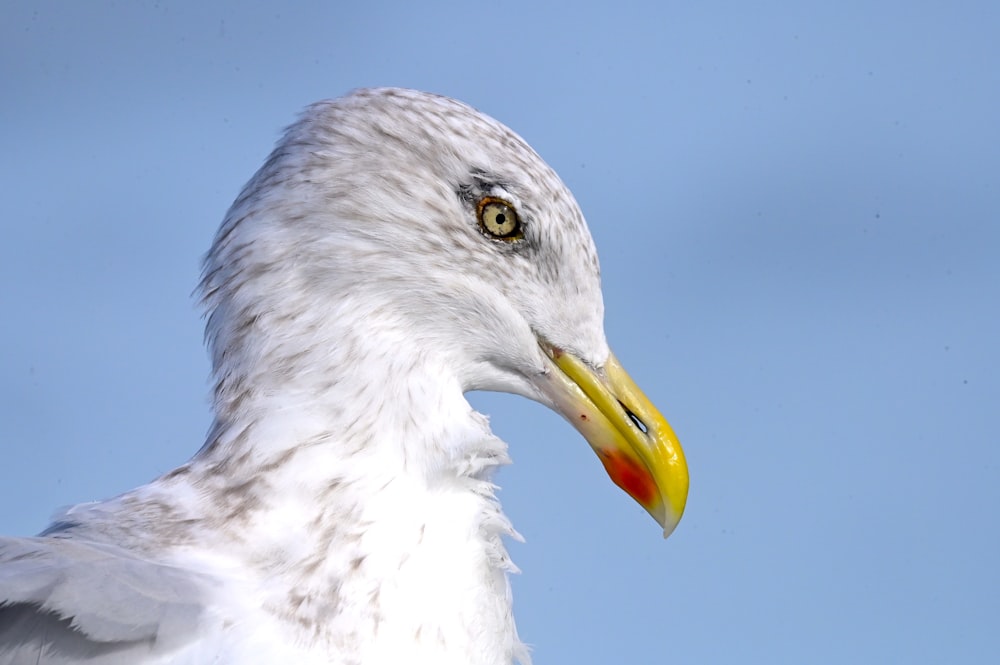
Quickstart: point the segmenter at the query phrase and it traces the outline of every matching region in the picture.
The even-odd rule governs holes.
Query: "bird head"
[[[308,107],[234,203],[206,260],[203,289],[210,312],[209,332],[216,368],[232,362],[221,353],[260,354],[238,339],[251,327],[294,316],[306,321],[299,329],[321,329],[344,317],[346,309],[392,321],[400,336],[388,344],[387,353],[435,353],[452,370],[464,390],[495,390],[523,395],[555,409],[585,436],[614,482],[640,503],[669,534],[681,518],[689,486],[683,451],[669,424],[629,377],[610,350],[605,337],[599,264],[594,244],[576,200],[552,169],[515,132],[457,100],[408,90],[370,89]]]

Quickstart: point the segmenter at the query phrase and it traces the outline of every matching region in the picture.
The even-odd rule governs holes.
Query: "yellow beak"
[[[575,356],[558,348],[542,343],[543,349],[554,365],[538,385],[561,414],[577,428],[598,455],[611,479],[642,506],[664,528],[664,537],[669,536],[680,521],[687,499],[689,479],[684,453],[672,428],[625,371],[614,355],[610,354],[603,368],[595,370]]]

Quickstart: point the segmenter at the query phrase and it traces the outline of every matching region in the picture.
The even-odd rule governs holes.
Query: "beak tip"
[[[663,538],[665,539],[669,538],[681,521],[682,514],[678,514],[668,513],[660,523],[663,528]]]

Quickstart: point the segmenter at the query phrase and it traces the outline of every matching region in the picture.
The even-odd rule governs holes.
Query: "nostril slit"
[[[619,399],[619,403],[622,408],[635,425],[644,433],[648,433],[648,429],[642,420],[623,403]]]

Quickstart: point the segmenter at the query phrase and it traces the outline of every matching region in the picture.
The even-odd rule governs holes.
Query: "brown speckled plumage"
[[[79,663],[89,647],[98,663],[418,663],[505,664],[529,659],[514,630],[507,573],[514,569],[501,538],[515,534],[494,497],[491,472],[508,461],[506,447],[462,398],[467,389],[503,390],[545,401],[534,383],[551,368],[537,341],[546,340],[598,367],[607,357],[597,255],[579,208],[557,176],[523,140],[501,124],[454,100],[409,90],[375,89],[312,105],[289,130],[231,207],[205,260],[201,291],[208,317],[206,337],[211,352],[215,422],[202,449],[187,463],[153,482],[109,501],[72,507],[41,538],[0,540],[0,559],[20,583],[8,593],[6,615],[21,632],[0,631],[0,662],[24,662],[30,652],[58,653],[45,663]],[[488,238],[476,222],[476,201],[487,194],[508,201],[522,218],[524,239],[513,243]],[[98,550],[101,575],[88,577],[76,549]],[[124,611],[144,618],[135,626],[121,619]],[[18,564],[39,561],[28,576]]]

